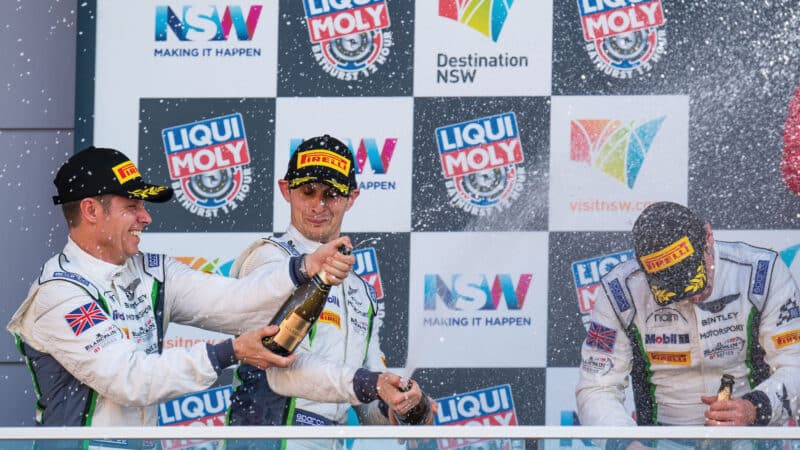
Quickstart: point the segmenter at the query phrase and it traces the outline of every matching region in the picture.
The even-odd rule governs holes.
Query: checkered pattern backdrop
[[[424,0],[120,1],[96,0],[92,24],[83,23],[81,33],[95,33],[94,77],[93,118],[79,117],[77,128],[93,126],[92,144],[118,148],[137,160],[146,178],[172,183],[179,195],[170,203],[150,207],[156,220],[145,240],[145,248],[169,253],[200,269],[226,274],[232,260],[251,239],[287,228],[289,209],[274,187],[299,140],[328,132],[346,141],[357,156],[361,196],[344,221],[344,230],[359,245],[357,269],[381,291],[385,317],[382,341],[390,367],[410,367],[431,396],[442,397],[504,384],[511,386],[517,423],[528,425],[574,424],[573,389],[595,283],[616,262],[631,257],[626,233],[640,210],[652,201],[673,200],[697,209],[725,238],[750,240],[780,250],[790,264],[800,243],[798,197],[785,187],[779,166],[784,155],[784,131],[794,127],[786,111],[800,79],[798,68],[800,9],[795,1],[781,0],[767,3],[660,0]],[[174,347],[219,337],[183,328],[167,341]]]

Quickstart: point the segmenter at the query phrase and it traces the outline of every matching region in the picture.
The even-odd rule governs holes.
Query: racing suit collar
[[[124,269],[125,265],[117,265],[106,262],[91,255],[82,249],[69,237],[63,252],[70,264],[79,268],[81,273],[98,280],[109,280]]]
[[[315,250],[322,245],[322,243],[307,238],[298,231],[294,226],[290,225],[286,233],[287,237],[299,243],[299,249],[302,253],[302,250],[307,250],[307,253],[311,253]]]

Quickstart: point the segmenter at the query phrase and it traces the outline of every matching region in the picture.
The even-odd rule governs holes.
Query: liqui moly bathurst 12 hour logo
[[[525,179],[525,171],[521,164],[524,160],[516,117],[513,112],[509,112],[436,128],[436,136],[441,165],[451,203],[474,215],[484,216],[508,207],[513,200],[517,198],[522,190]]]
[[[179,125],[161,130],[169,171],[176,197],[180,204],[189,211],[199,216],[210,218],[218,217],[220,213],[227,214],[246,198],[252,178],[249,166],[250,156],[242,118],[238,112],[201,121]]]
[[[390,52],[389,48],[393,45],[392,34],[388,30],[390,23],[385,0],[303,0],[309,33],[314,57],[324,71],[335,78],[348,81],[361,79],[375,73],[380,65],[384,64]]]
[[[661,0],[577,0],[587,52],[598,69],[611,76],[618,78],[629,78],[650,70],[653,62],[657,62],[665,52],[666,34],[662,27],[665,21]]]

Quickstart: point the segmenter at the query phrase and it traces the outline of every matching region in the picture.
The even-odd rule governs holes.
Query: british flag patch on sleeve
[[[101,310],[95,302],[90,302],[71,311],[65,315],[65,319],[73,331],[76,336],[80,336],[83,332],[96,325],[109,319],[108,318],[105,313]]]

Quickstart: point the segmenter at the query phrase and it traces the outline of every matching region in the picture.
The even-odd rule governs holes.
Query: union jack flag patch
[[[105,313],[101,310],[95,302],[90,302],[68,313],[64,317],[68,324],[72,329],[76,336],[80,336],[83,332],[96,325],[109,319],[108,318]]]
[[[590,325],[585,343],[587,346],[606,353],[612,353],[616,339],[617,331],[594,322],[590,322]]]

